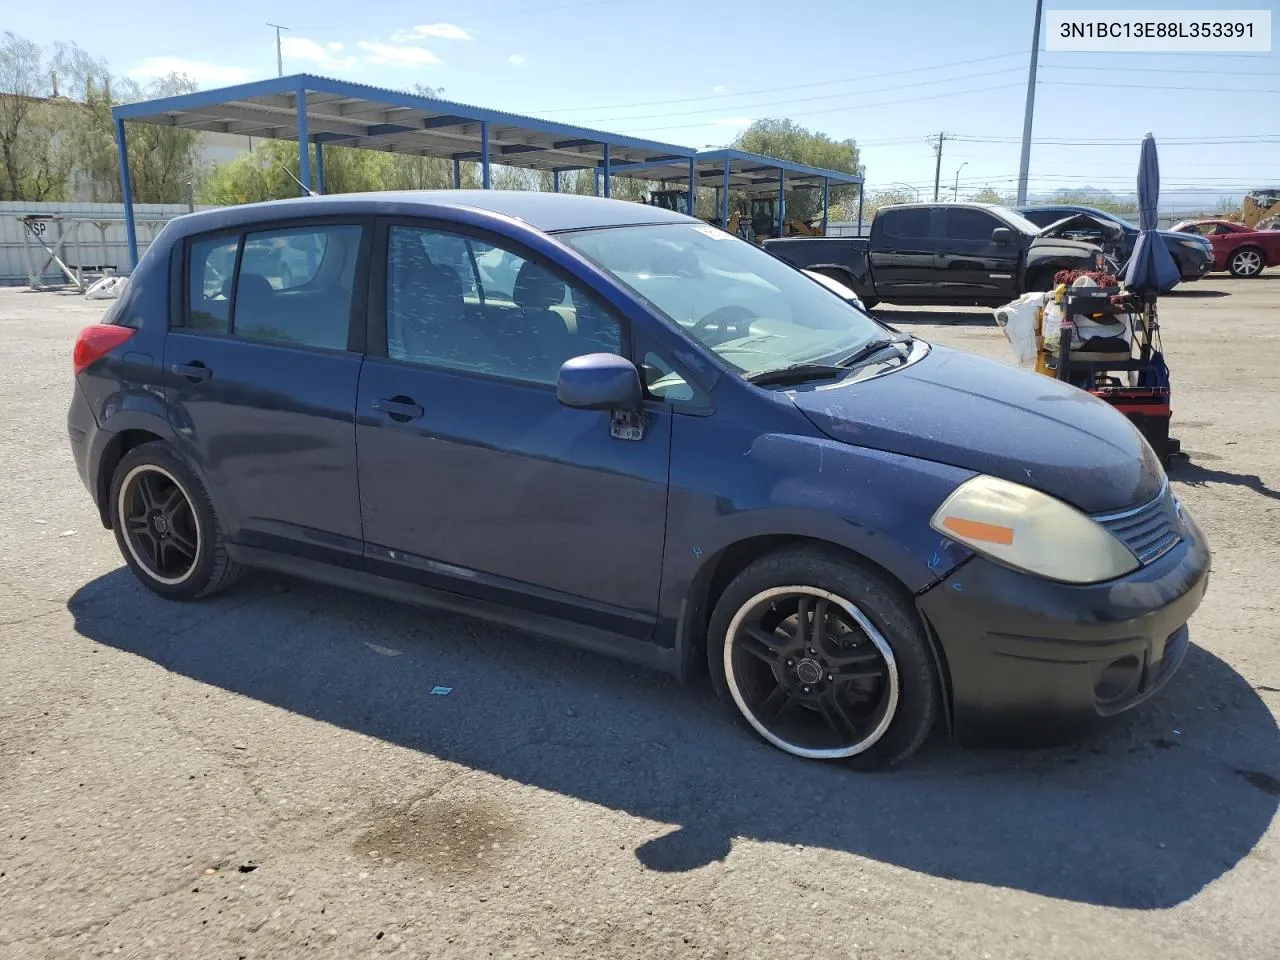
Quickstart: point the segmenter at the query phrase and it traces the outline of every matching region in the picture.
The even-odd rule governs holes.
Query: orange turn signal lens
[[[1014,537],[1014,532],[1012,528],[958,517],[948,516],[943,521],[944,528],[966,539],[1006,545],[1012,545]]]

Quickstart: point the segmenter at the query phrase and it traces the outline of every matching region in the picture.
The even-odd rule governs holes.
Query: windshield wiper
[[[899,347],[910,344],[914,338],[908,334],[898,334],[890,338],[879,338],[869,341],[853,353],[838,362],[838,366],[846,369],[861,364],[870,362],[881,354],[891,350],[897,351]]]
[[[805,362],[792,364],[785,367],[761,371],[745,376],[746,381],[756,385],[777,385],[803,382],[816,379],[843,376],[849,372],[845,366]]]

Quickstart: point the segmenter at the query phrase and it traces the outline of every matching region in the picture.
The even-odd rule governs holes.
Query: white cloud
[[[423,37],[454,40],[472,40],[471,34],[460,26],[450,23],[434,23],[436,24],[418,25],[413,28],[413,32]]]
[[[753,118],[739,117],[735,117],[716,120],[713,123],[718,126],[731,127],[747,127],[753,122]]]
[[[712,86],[712,92],[717,94],[725,92],[726,86],[723,84]]]
[[[359,41],[356,46],[366,53],[367,61],[374,64],[402,67],[414,67],[435,64],[440,62],[438,57],[427,49],[420,47],[401,46],[373,41]]]
[[[521,54],[512,54],[508,59],[510,63],[518,66],[524,64],[526,58]]]
[[[251,68],[215,64],[209,62],[169,56],[147,57],[142,60],[129,71],[130,76],[142,79],[152,79],[164,77],[174,73],[185,75],[200,85],[223,85],[245,82],[254,76],[255,71]]]
[[[285,60],[301,60],[328,69],[341,69],[353,66],[356,62],[354,57],[336,57],[332,54],[342,51],[343,46],[340,42],[323,45],[318,42],[304,37],[284,36],[281,41],[282,53]]]

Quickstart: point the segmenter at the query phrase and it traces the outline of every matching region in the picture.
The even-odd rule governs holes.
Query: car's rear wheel
[[[167,444],[152,441],[132,449],[121,459],[114,472],[110,496],[111,523],[122,555],[135,576],[153,592],[171,599],[191,599],[207,596],[236,582],[242,569],[227,556],[225,540],[209,496],[198,476]]]
[[[1264,266],[1264,260],[1261,250],[1247,247],[1239,249],[1233,253],[1228,263],[1228,269],[1233,276],[1240,278],[1252,278],[1261,274]]]
[[[787,752],[804,758],[847,761],[864,768],[901,764],[926,740],[938,714],[940,694],[924,627],[909,603],[881,576],[839,556],[819,550],[801,549],[770,555],[747,567],[723,592],[712,615],[708,645],[709,666],[716,691],[761,738]]]

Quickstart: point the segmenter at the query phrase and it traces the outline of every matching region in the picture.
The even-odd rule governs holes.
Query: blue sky
[[[134,0],[105,17],[100,4],[62,0],[56,18],[38,3],[14,3],[4,27],[43,44],[66,38],[109,60],[114,72],[140,78],[178,68],[208,87],[268,76],[276,71],[274,33],[263,21],[286,24],[284,72],[313,72],[397,88],[417,83],[443,88],[446,98],[698,147],[724,144],[753,118],[784,116],[837,137],[853,137],[862,145],[870,188],[906,182],[931,197],[935,162],[927,137],[942,130],[957,137],[944,146],[941,177],[949,196],[959,171],[960,195],[985,185],[1011,191],[1017,174],[1033,0],[900,0],[894,4],[854,0],[807,0],[802,4],[756,0],[541,0],[489,0],[485,3],[324,0],[179,4],[173,0]],[[1093,54],[1042,51],[1034,133],[1038,139],[1089,142],[1037,143],[1032,154],[1032,191],[1089,185],[1131,190],[1140,137],[1150,129],[1159,141],[1165,189],[1196,186],[1237,194],[1247,187],[1280,182],[1280,54]],[[1278,27],[1277,0],[1124,1],[1125,9],[1270,9]],[[1095,0],[1047,0],[1047,8],[1115,7]]]

